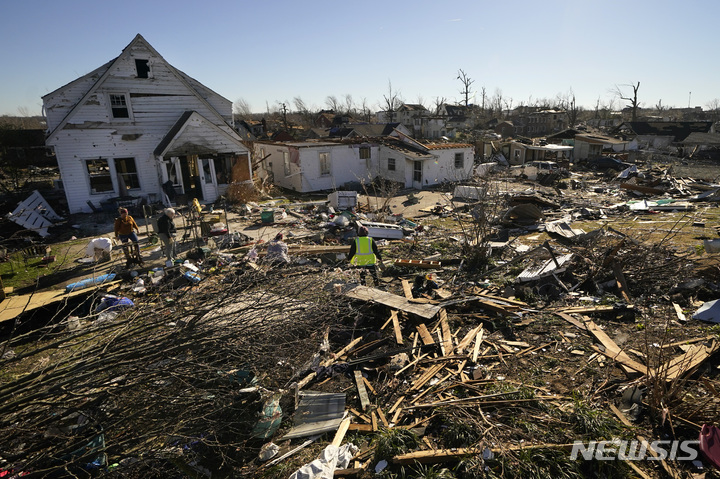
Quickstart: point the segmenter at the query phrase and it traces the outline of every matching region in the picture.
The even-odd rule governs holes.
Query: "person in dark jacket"
[[[158,235],[164,246],[167,260],[171,262],[174,261],[175,255],[175,238],[177,231],[174,220],[176,213],[173,208],[166,208],[163,213],[157,221],[158,229]]]

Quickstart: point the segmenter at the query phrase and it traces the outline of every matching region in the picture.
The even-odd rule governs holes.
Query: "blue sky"
[[[344,2],[332,1],[213,0],[205,1],[127,0],[120,2],[89,0],[4,0],[0,6],[0,114],[17,115],[21,108],[32,114],[41,114],[41,96],[93,70],[119,54],[138,32],[144,36],[168,62],[232,101],[242,98],[258,113],[299,96],[309,107],[324,108],[326,97],[351,95],[356,104],[365,100],[372,110],[378,110],[390,81],[405,102],[432,104],[438,96],[455,102],[461,99],[457,70],[463,69],[474,82],[472,89],[478,92],[484,86],[489,97],[499,91],[513,106],[574,91],[578,104],[588,108],[611,100],[614,86],[640,82],[640,105],[703,106],[720,96],[717,22],[720,17],[720,1],[614,1],[509,0],[383,1]]]

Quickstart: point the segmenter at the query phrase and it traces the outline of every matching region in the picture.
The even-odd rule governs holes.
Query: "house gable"
[[[227,118],[190,84],[201,85],[180,72],[170,65],[139,33],[117,58],[91,73],[43,97],[47,110],[62,110],[58,107],[62,105],[68,106],[84,88],[88,88],[77,102],[70,107],[65,116],[58,122],[58,117],[48,118],[48,142],[53,145],[55,135],[69,124],[96,126],[103,123],[121,123],[125,118],[114,117],[113,100],[124,97],[129,116],[127,120],[138,124],[149,118],[156,122],[164,107],[168,96],[194,97],[206,116],[214,116],[220,123],[227,124],[231,117],[231,103],[205,87],[200,90],[208,97],[218,97],[212,101],[219,107],[227,106]],[[137,60],[145,61],[149,71],[147,78],[140,77]],[[176,113],[167,112],[172,115],[171,122],[175,120]]]
[[[244,146],[237,135],[227,132],[211,122],[195,111],[186,111],[154,150],[154,156],[165,157],[222,153],[247,153],[248,149]]]

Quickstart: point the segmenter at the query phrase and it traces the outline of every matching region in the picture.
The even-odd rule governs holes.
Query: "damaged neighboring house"
[[[70,213],[91,212],[99,205],[130,198],[140,201],[154,202],[177,196],[179,202],[195,198],[210,203],[224,193],[230,182],[251,182],[250,152],[232,125],[232,102],[170,65],[139,33],[119,56],[93,71],[44,96],[43,101],[48,129],[45,143],[55,149]]]
[[[591,159],[597,158],[609,153],[615,153],[633,150],[637,150],[638,148],[636,140],[627,141],[603,135],[586,133],[588,134],[577,134],[574,138],[574,142],[573,157],[575,161],[585,161]]]
[[[395,130],[396,137],[389,136],[372,138],[294,142],[255,142],[257,158],[264,158],[257,173],[277,186],[300,192],[309,192],[337,189],[348,183],[368,182],[378,177],[401,184],[405,187],[419,189],[447,181],[460,181],[469,179],[472,175],[474,153],[472,145],[456,143],[421,143]]]
[[[633,121],[623,123],[617,127],[617,131],[633,137],[641,148],[645,148],[662,149],[681,142],[687,138],[691,133],[713,133],[713,121]]]

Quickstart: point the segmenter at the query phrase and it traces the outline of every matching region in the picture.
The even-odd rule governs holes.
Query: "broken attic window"
[[[124,94],[109,94],[112,113],[113,118],[130,118],[129,110],[126,97]]]
[[[120,189],[121,191],[123,190],[140,189],[139,175],[138,175],[134,158],[116,158],[114,162]]]
[[[364,146],[359,148],[359,158],[362,159],[370,159],[371,155],[370,147]]]
[[[145,59],[135,59],[136,70],[137,74],[137,78],[148,78],[149,76],[150,69],[149,65],[149,61]]]
[[[455,153],[454,165],[456,169],[462,169],[464,166],[464,154],[462,153]]]
[[[387,167],[388,171],[395,171],[396,168],[395,163],[395,159],[393,158],[388,158],[387,163],[388,161]]]
[[[90,184],[90,190],[91,194],[98,194],[114,190],[111,177],[108,161],[107,159],[98,159],[96,160],[90,160],[86,161],[86,168],[88,173]]]

